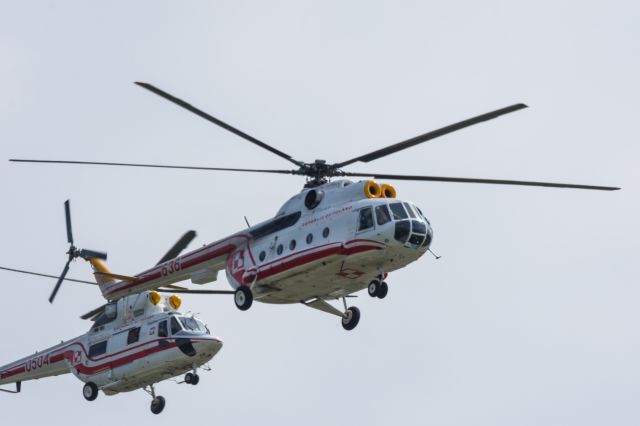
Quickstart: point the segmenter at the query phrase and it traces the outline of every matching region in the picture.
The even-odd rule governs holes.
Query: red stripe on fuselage
[[[65,359],[72,363],[74,357],[75,351],[69,349],[74,346],[79,346],[84,353],[87,359],[94,362],[113,357],[119,354],[130,351],[137,348],[164,340],[170,342],[167,346],[156,346],[149,348],[97,365],[91,366],[87,366],[80,364],[72,365],[80,374],[94,374],[102,370],[115,368],[145,357],[151,354],[176,347],[175,338],[158,338],[121,351],[117,352],[98,358],[91,358],[83,344],[79,342],[74,342],[60,349],[55,351],[55,355],[51,355],[49,359],[49,365],[64,361]],[[0,373],[0,379],[4,379],[26,372],[24,363],[12,370],[5,371]],[[194,343],[211,340],[209,339],[188,338]]]

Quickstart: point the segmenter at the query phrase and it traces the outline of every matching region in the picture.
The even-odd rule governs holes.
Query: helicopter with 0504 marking
[[[223,171],[297,175],[306,177],[304,188],[285,203],[272,218],[226,237],[189,253],[173,258],[133,276],[111,275],[113,279],[101,285],[103,297],[110,300],[188,280],[195,284],[215,282],[219,271],[224,270],[233,290],[235,305],[242,310],[248,310],[254,301],[277,304],[299,303],[340,317],[344,328],[351,331],[359,323],[360,311],[355,306],[348,307],[346,298],[366,287],[370,296],[383,299],[389,290],[386,280],[389,273],[404,267],[418,259],[430,250],[433,234],[431,223],[415,203],[397,198],[396,188],[387,183],[379,184],[374,180],[352,181],[344,178],[363,177],[381,180],[398,180],[531,186],[611,191],[619,189],[614,187],[543,182],[351,172],[342,169],[356,162],[367,163],[447,134],[528,107],[523,104],[516,104],[462,121],[342,162],[334,163],[319,160],[309,163],[300,161],[150,84],[138,82],[136,84],[268,151],[295,165],[293,170],[206,167],[85,161],[16,159],[10,161],[29,163],[46,163]],[[226,291],[175,289],[182,292],[201,293],[222,293]],[[342,299],[344,308],[340,309],[328,302]],[[185,235],[185,246],[191,239]]]
[[[219,337],[212,336],[207,326],[197,317],[180,313],[181,298],[175,294],[164,297],[156,290],[135,293],[116,299],[82,316],[93,321],[89,331],[80,336],[0,367],[0,385],[16,383],[16,391],[0,389],[4,392],[20,393],[22,382],[52,376],[71,373],[85,384],[82,391],[84,398],[89,401],[96,400],[100,391],[108,395],[131,391],[143,388],[152,396],[151,411],[155,414],[162,412],[166,403],[165,398],[155,393],[155,383],[186,373],[182,383],[197,385],[199,380],[198,368],[210,369],[206,364],[217,354],[223,344]],[[50,299],[52,301],[73,260],[79,258],[87,260],[94,270],[96,283],[74,280],[97,285],[101,288],[113,278],[103,262],[106,258],[106,253],[77,248],[73,245],[69,201],[65,205],[68,238],[70,245],[68,261]],[[168,255],[178,249],[174,247]]]

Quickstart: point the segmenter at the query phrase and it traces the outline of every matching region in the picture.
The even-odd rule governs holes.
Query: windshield
[[[202,321],[192,317],[178,317],[179,320],[184,329],[184,330],[194,332],[209,334],[209,331]]]

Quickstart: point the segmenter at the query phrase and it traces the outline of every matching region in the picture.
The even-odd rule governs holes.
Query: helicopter
[[[16,390],[0,389],[4,392],[19,393],[23,381],[71,373],[84,383],[82,394],[87,401],[94,401],[101,391],[108,396],[144,388],[151,396],[151,413],[158,414],[162,412],[166,403],[165,397],[155,394],[155,383],[186,373],[181,383],[196,385],[200,382],[198,368],[211,369],[206,365],[219,351],[223,345],[222,339],[212,335],[206,324],[194,315],[186,315],[178,311],[182,302],[177,294],[162,297],[159,291],[168,292],[169,289],[134,293],[110,302],[80,317],[92,321],[89,331],[84,334],[0,367],[0,385],[16,383]],[[71,280],[95,285],[103,282],[108,271],[103,261],[107,257],[106,253],[77,248],[73,245],[69,201],[65,203],[67,222],[67,232],[70,244],[69,260],[65,266],[67,272],[72,260],[82,258],[90,263],[94,271],[96,282]]]
[[[164,298],[156,291],[138,293],[105,305],[104,310],[94,317],[93,324],[87,333],[0,367],[0,385],[16,383],[16,391],[0,389],[4,392],[17,393],[21,391],[21,383],[24,381],[71,373],[84,383],[82,394],[87,401],[95,400],[101,390],[107,396],[143,388],[152,396],[151,413],[160,414],[165,407],[166,401],[164,397],[155,393],[155,383],[186,373],[182,382],[196,386],[199,382],[198,369],[212,359],[224,344],[218,337],[211,336],[208,328],[199,318],[179,313],[180,299],[176,294]],[[94,259],[88,259],[93,263],[99,263]]]
[[[299,303],[338,316],[344,329],[353,330],[360,321],[360,310],[354,306],[349,307],[346,299],[365,287],[370,297],[384,299],[389,290],[387,279],[390,272],[403,268],[429,252],[433,237],[433,227],[420,208],[411,201],[399,199],[395,187],[388,183],[379,184],[376,180],[423,181],[527,186],[610,191],[621,189],[616,187],[546,182],[352,172],[343,169],[357,162],[367,163],[467,127],[527,108],[525,104],[520,103],[476,116],[342,162],[331,163],[318,159],[312,162],[303,162],[148,83],[135,82],[141,87],[217,125],[295,165],[294,169],[257,169],[60,160],[9,159],[13,162],[158,168],[299,175],[307,179],[300,193],[296,194],[283,204],[274,217],[233,234],[183,255],[170,257],[155,266],[133,276],[110,274],[100,286],[103,296],[108,300],[116,300],[131,294],[173,285],[189,279],[194,284],[207,284],[217,280],[218,272],[224,270],[233,291],[198,290],[179,288],[175,292],[194,293],[233,293],[236,306],[241,310],[248,310],[254,301],[276,304]],[[328,302],[342,299],[343,310]],[[66,269],[55,287],[51,302],[64,277]],[[183,243],[185,248],[193,237],[185,234]],[[370,179],[352,182],[349,177],[364,177]]]

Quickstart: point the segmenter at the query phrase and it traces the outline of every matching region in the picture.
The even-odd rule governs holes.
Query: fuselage
[[[340,297],[365,288],[372,279],[403,267],[416,260],[428,250],[433,234],[429,221],[414,204],[394,198],[383,198],[368,196],[366,190],[370,181],[353,182],[340,180],[313,188],[306,188],[283,205],[274,218],[188,253],[136,275],[135,281],[114,281],[101,286],[104,297],[114,299],[131,293],[163,286],[188,279],[197,284],[204,284],[216,280],[218,271],[224,269],[232,287],[251,286],[256,300],[272,303],[296,303],[318,297]]]

